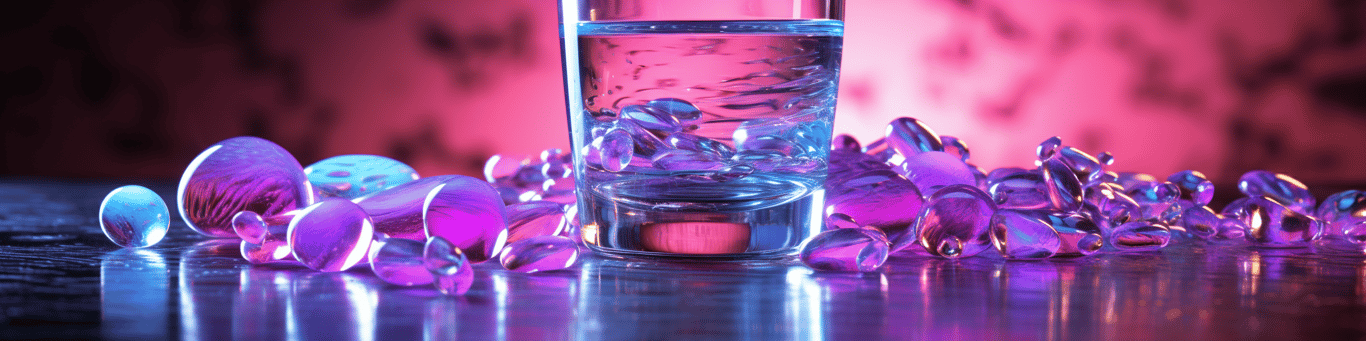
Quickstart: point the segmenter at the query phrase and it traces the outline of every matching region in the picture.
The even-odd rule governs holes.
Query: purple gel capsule
[[[389,189],[353,199],[371,218],[376,232],[381,233],[393,238],[399,238],[422,241],[427,238],[423,222],[423,203],[432,190],[448,180],[453,179],[454,175],[443,175],[420,179]]]
[[[970,156],[970,152],[965,142],[955,137],[945,135],[940,137],[945,152],[958,157],[962,161],[967,162]]]
[[[485,163],[483,169],[483,173],[485,180],[491,183],[496,183],[503,179],[511,178],[525,162],[524,158],[500,154],[497,154],[490,157]]]
[[[1088,215],[1102,230],[1102,235],[1107,235],[1118,225],[1142,219],[1141,208],[1133,199],[1124,194],[1118,185],[1107,183],[1095,183],[1090,186],[1086,187],[1084,191],[1083,208],[1082,212]]]
[[[989,233],[991,219],[997,209],[989,196],[976,187],[965,185],[952,185],[943,188],[933,194],[926,202],[915,224],[915,241],[911,243],[897,242],[898,245],[917,244],[932,255],[948,258],[971,257],[991,247]]]
[[[848,151],[861,152],[862,147],[861,146],[857,139],[850,135],[845,134],[841,134],[834,137],[831,142],[831,150],[844,150]]]
[[[169,210],[164,201],[158,194],[142,186],[130,185],[120,187],[110,192],[101,203],[99,211],[99,221],[103,232],[112,242],[122,247],[140,248],[154,245],[163,239],[169,227]]]
[[[1167,181],[1176,185],[1180,190],[1182,199],[1190,201],[1198,206],[1206,206],[1212,201],[1214,193],[1214,185],[1207,179],[1203,173],[1192,170],[1181,171],[1168,176]]]
[[[1316,211],[1316,215],[1325,225],[1325,235],[1340,235],[1349,228],[1357,226],[1366,221],[1366,191],[1354,190],[1347,190],[1329,196],[1321,203]]]
[[[629,105],[621,109],[621,119],[626,120],[630,120],[644,129],[668,132],[676,132],[682,130],[681,124],[677,118],[669,114],[644,105]]]
[[[853,218],[846,214],[842,213],[834,213],[827,216],[825,220],[826,224],[824,230],[838,229],[843,228],[858,228],[862,227]]]
[[[497,191],[487,183],[467,176],[453,175],[450,179],[432,189],[424,200],[422,208],[426,236],[440,236],[462,250],[471,262],[482,262],[492,257],[504,244],[507,233],[505,218],[505,207]]]
[[[1304,184],[1289,176],[1260,170],[1246,172],[1239,180],[1238,187],[1241,192],[1250,197],[1266,197],[1294,210],[1301,213],[1308,214],[1314,212],[1315,199]]]
[[[506,243],[511,243],[536,236],[559,235],[563,234],[568,226],[565,220],[565,205],[557,203],[544,201],[533,201],[514,204],[506,206],[507,236]]]
[[[223,140],[201,152],[190,164],[182,175],[177,192],[177,198],[179,213],[190,228],[199,233],[213,237],[226,238],[235,236],[231,224],[231,217],[240,211],[252,211],[265,216],[271,216],[312,204],[314,200],[314,191],[298,161],[288,152],[272,142],[254,137],[244,136]]]
[[[681,122],[686,122],[696,120],[701,118],[702,112],[694,105],[684,100],[673,98],[659,98],[646,103],[647,106],[653,109],[657,112],[669,115]]]
[[[1185,233],[1197,238],[1204,240],[1208,240],[1217,234],[1222,223],[1223,218],[1207,206],[1194,206],[1186,209],[1180,216],[1180,224],[1184,229]]]
[[[1045,214],[1044,220],[1049,222],[1057,233],[1061,241],[1059,250],[1055,252],[1054,257],[1065,257],[1088,256],[1097,252],[1103,247],[1104,243],[1100,228],[1086,216],[1073,213]]]
[[[889,243],[879,230],[860,228],[845,228],[825,231],[818,234],[802,244],[799,258],[806,266],[819,271],[833,271],[864,272],[875,271],[885,263],[889,253]]]
[[[1244,208],[1246,215],[1240,219],[1247,225],[1247,239],[1256,246],[1281,248],[1292,248],[1309,246],[1310,242],[1322,232],[1322,223],[1317,219],[1299,212],[1268,198],[1258,197],[1249,200]]]
[[[969,167],[958,158],[948,153],[937,151],[928,151],[906,156],[904,161],[894,169],[913,183],[923,195],[928,195],[944,187],[952,185],[964,185],[975,186],[976,178]]]
[[[434,284],[442,294],[456,296],[465,294],[472,285],[474,272],[470,262],[460,248],[441,237],[433,236],[426,241],[423,252],[423,265],[433,276]]]
[[[899,239],[909,231],[923,204],[922,196],[914,184],[889,170],[868,170],[862,173],[847,176],[842,174],[833,180],[827,180],[826,193],[826,214],[842,213],[851,217],[864,226],[871,226],[880,230],[892,239]]]
[[[1109,243],[1118,250],[1127,252],[1150,251],[1158,250],[1166,246],[1171,239],[1171,233],[1164,225],[1143,221],[1124,223],[1115,228],[1109,239]]]
[[[943,152],[944,148],[942,140],[936,133],[921,121],[908,117],[899,117],[890,122],[885,129],[884,134],[886,143],[895,151],[903,157],[908,157],[920,152],[937,151]]]
[[[687,133],[674,133],[665,138],[665,142],[674,149],[704,153],[721,158],[728,158],[734,155],[736,150],[731,146],[719,141]]]
[[[1314,252],[1324,254],[1338,254],[1360,256],[1366,256],[1366,220],[1356,220],[1349,224],[1338,226],[1339,230],[1335,231],[1331,234],[1327,233],[1323,234],[1312,242]]]
[[[1180,189],[1174,184],[1167,182],[1145,182],[1141,183],[1137,183],[1132,186],[1126,186],[1126,194],[1132,198],[1141,206],[1144,219],[1157,219],[1179,199],[1180,193]]]
[[[1074,173],[1080,179],[1089,179],[1093,174],[1104,171],[1102,164],[1092,156],[1077,148],[1068,146],[1060,149],[1056,153],[1057,158],[1065,163]]]
[[[1027,211],[1008,209],[997,210],[991,221],[991,241],[999,253],[1006,258],[1015,259],[1037,259],[1048,258],[1061,251],[1063,241],[1053,226],[1037,214]]]
[[[575,195],[575,180],[572,176],[558,179],[547,179],[542,185],[542,200],[565,204],[574,203],[577,199]]]
[[[314,187],[318,190],[321,198],[333,197],[350,199],[397,186],[415,180],[420,177],[414,169],[403,163],[386,157],[373,155],[342,155],[325,159],[304,168],[304,172]]]
[[[1022,172],[1003,176],[993,182],[988,175],[989,192],[999,208],[1020,209],[1044,209],[1051,206],[1050,199],[1045,189],[1046,185],[1041,175],[1029,172]],[[998,173],[993,170],[993,174]]]
[[[1127,191],[1132,189],[1140,185],[1159,182],[1156,177],[1149,174],[1126,172],[1119,172],[1115,182],[1119,184]]]
[[[1039,167],[1043,180],[1045,190],[1052,208],[1065,212],[1074,212],[1080,209],[1083,195],[1080,181],[1068,164],[1057,156],[1042,161]]]
[[[619,172],[625,170],[632,160],[634,147],[631,134],[623,129],[615,128],[606,132],[602,137],[594,140],[594,148],[599,150],[599,160],[601,160],[603,168],[612,172]]]
[[[726,165],[723,160],[718,156],[702,152],[678,149],[664,150],[653,156],[652,164],[656,169],[671,171],[713,171],[723,169]]]
[[[532,237],[511,243],[500,253],[499,262],[508,270],[526,273],[531,273],[566,269],[574,265],[578,258],[578,249],[573,240],[560,236],[548,235]]]
[[[1040,143],[1036,148],[1036,154],[1037,160],[1045,160],[1050,158],[1058,152],[1062,144],[1061,138],[1058,136],[1053,136]]]
[[[292,250],[287,239],[289,222],[301,211],[297,210],[270,217],[262,217],[253,211],[243,211],[234,215],[232,224],[238,236],[243,239],[239,249],[243,258],[254,264],[260,264],[282,262],[294,262]]]
[[[398,238],[381,238],[372,244],[370,252],[370,267],[376,276],[388,283],[404,286],[426,285],[434,282],[434,275],[425,267],[424,256],[425,242]]]
[[[1216,234],[1212,235],[1206,242],[1216,245],[1231,246],[1244,245],[1249,243],[1246,237],[1247,226],[1241,219],[1225,217],[1220,219]]]
[[[299,262],[312,269],[327,272],[345,271],[361,261],[365,257],[374,234],[373,224],[366,212],[359,206],[347,200],[336,198],[328,198],[301,210],[289,223],[287,239],[293,255]]]

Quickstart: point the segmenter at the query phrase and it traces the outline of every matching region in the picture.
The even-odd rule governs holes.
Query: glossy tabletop
[[[465,297],[445,297],[430,288],[386,285],[363,267],[340,273],[321,273],[294,266],[254,266],[239,258],[236,240],[214,240],[194,234],[176,217],[165,241],[146,249],[119,249],[102,236],[95,213],[106,192],[127,183],[8,178],[0,180],[0,338],[215,339],[316,339],[339,340],[419,339],[522,340],[558,339],[613,340],[698,339],[808,340],[927,339],[1203,339],[1274,339],[1325,340],[1366,338],[1366,261],[1358,258],[1324,257],[1301,250],[1218,248],[1186,243],[1155,252],[1040,261],[1012,261],[983,256],[957,260],[897,256],[875,273],[816,273],[796,263],[740,264],[698,264],[628,261],[587,255],[571,270],[529,274],[509,272],[492,263],[478,264],[475,284]],[[173,204],[174,182],[143,182]]]

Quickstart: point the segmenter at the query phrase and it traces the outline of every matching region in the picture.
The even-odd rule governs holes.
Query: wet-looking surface
[[[78,182],[44,179],[0,178],[0,338],[217,339],[464,339],[481,340],[590,339],[924,339],[1362,339],[1366,334],[1366,259],[1314,255],[1306,249],[1288,250],[1207,247],[1187,242],[1154,252],[1125,254],[1104,253],[1085,258],[1018,261],[982,256],[956,260],[894,256],[883,269],[870,273],[817,273],[795,262],[762,265],[629,262],[588,254],[570,270],[526,274],[508,271],[491,262],[476,265],[475,283],[464,297],[446,297],[430,286],[404,287],[386,284],[364,267],[338,273],[318,273],[298,265],[251,265],[240,257],[236,239],[208,239],[189,230],[178,216],[171,219],[170,231],[163,242],[145,249],[123,249],[108,241],[100,231],[96,213],[103,195],[127,182]],[[143,183],[173,203],[174,182]]]

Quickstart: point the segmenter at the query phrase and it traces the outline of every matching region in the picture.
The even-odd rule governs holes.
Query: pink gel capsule
[[[423,203],[423,217],[426,235],[442,237],[463,251],[472,262],[483,262],[493,257],[495,253],[505,245],[507,230],[505,206],[497,191],[487,182],[467,176],[453,175],[450,179],[435,187],[429,192]]]
[[[365,256],[373,237],[373,224],[362,208],[348,200],[337,198],[329,198],[301,210],[298,215],[289,224],[287,240],[296,259],[311,269],[327,272],[344,271],[359,263]]]
[[[840,271],[861,272],[874,271],[883,265],[888,257],[889,249],[889,243],[881,231],[869,228],[841,228],[822,232],[803,243],[799,256],[801,261],[810,268],[821,271]]]
[[[429,238],[425,244],[423,252],[423,265],[432,275],[434,279],[434,284],[441,293],[448,295],[462,295],[468,291],[473,282],[473,271],[470,261],[460,249],[450,242],[440,236],[434,236]]]
[[[298,161],[286,150],[269,141],[254,137],[244,136],[224,140],[206,149],[193,160],[182,175],[177,192],[178,209],[183,219],[192,230],[208,236],[224,238],[236,237],[231,225],[232,216],[242,211],[252,211],[264,216],[272,216],[312,204],[315,200],[314,191]]]
[[[570,239],[560,236],[537,236],[511,243],[500,253],[500,262],[507,270],[528,273],[566,269],[574,265],[578,258],[578,252],[577,245]]]

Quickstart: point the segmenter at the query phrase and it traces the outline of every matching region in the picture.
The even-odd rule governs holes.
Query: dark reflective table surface
[[[626,340],[674,339],[837,340],[890,339],[1202,339],[1276,339],[1325,340],[1366,339],[1366,260],[1320,257],[1305,250],[1219,249],[1187,244],[1152,253],[1100,255],[1086,258],[1045,261],[1013,261],[984,257],[960,260],[896,257],[877,274],[815,273],[797,264],[694,264],[626,261],[589,255],[570,271],[524,274],[502,270],[495,264],[479,264],[474,287],[464,297],[445,297],[426,287],[409,288],[387,285],[362,268],[339,273],[320,273],[293,266],[251,266],[239,257],[235,240],[211,240],[192,233],[175,217],[167,239],[148,249],[121,249],[104,239],[95,216],[101,199],[110,190],[128,182],[92,182],[0,178],[0,338],[215,339],[307,339],[352,340],[402,339],[539,340],[543,339]],[[175,183],[156,182],[146,185],[172,200]]]

